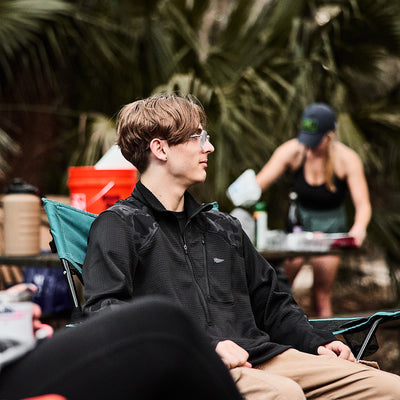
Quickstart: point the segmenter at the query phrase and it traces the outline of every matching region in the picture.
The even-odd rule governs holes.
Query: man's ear
[[[157,158],[164,161],[167,160],[167,154],[165,149],[166,141],[156,138],[154,138],[150,143],[150,150],[154,155]]]

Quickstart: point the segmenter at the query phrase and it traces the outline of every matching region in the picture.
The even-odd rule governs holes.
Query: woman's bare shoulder
[[[334,157],[342,160],[345,161],[360,160],[360,158],[356,151],[355,151],[341,142],[339,141],[335,141],[334,144]]]
[[[360,158],[358,154],[354,150],[342,143],[336,140],[334,147],[334,154],[333,154],[336,173],[341,178],[348,175],[355,167],[357,169],[362,168],[362,163]]]
[[[283,158],[284,156],[287,161],[287,164],[289,168],[293,170],[297,169],[300,165],[304,157],[306,151],[306,147],[298,142],[297,137],[286,142],[280,146],[280,150]]]

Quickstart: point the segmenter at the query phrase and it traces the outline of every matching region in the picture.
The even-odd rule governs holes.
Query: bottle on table
[[[297,233],[302,232],[303,228],[302,227],[302,223],[299,210],[298,208],[297,201],[298,196],[296,192],[292,191],[289,194],[289,207],[287,220],[285,228],[286,233]]]
[[[265,202],[257,202],[254,207],[254,212],[253,216],[255,221],[255,239],[254,244],[257,249],[261,249],[265,247],[266,237],[266,232],[268,229],[268,218],[266,204]]]
[[[25,182],[19,178],[14,178],[12,184],[6,190],[3,198],[4,222],[3,228],[4,247],[3,251],[5,255],[16,256],[32,255],[40,253],[40,236],[41,214],[41,202],[39,189]]]

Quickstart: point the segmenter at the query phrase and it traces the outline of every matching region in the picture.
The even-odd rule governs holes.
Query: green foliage
[[[228,211],[232,206],[225,194],[227,186],[247,168],[260,169],[278,145],[296,135],[300,114],[306,105],[316,100],[330,103],[339,115],[339,138],[359,153],[366,168],[374,211],[370,236],[389,248],[392,257],[399,257],[400,231],[398,200],[400,177],[399,131],[400,127],[400,2],[391,0],[240,0],[224,2],[216,0],[134,0],[67,1],[63,0],[0,0],[0,50],[1,94],[9,103],[0,105],[0,111],[13,102],[32,110],[44,90],[51,93],[47,108],[60,122],[61,135],[57,147],[71,146],[70,162],[89,163],[98,158],[114,140],[113,117],[123,104],[159,91],[170,91],[194,94],[204,105],[208,118],[208,128],[217,151],[210,158],[207,183],[195,189],[200,200],[217,200],[223,210]],[[263,196],[269,203],[271,221],[284,213],[288,181],[285,177]],[[12,123],[2,113],[0,117],[0,138],[6,138],[4,131],[12,131]],[[0,141],[0,167],[5,163],[10,142]]]

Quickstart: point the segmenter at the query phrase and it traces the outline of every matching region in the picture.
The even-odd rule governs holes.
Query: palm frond
[[[0,128],[0,181],[3,181],[9,169],[8,157],[17,153],[20,149],[16,142],[12,140],[8,134],[4,130]]]

